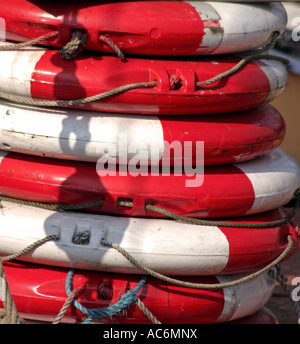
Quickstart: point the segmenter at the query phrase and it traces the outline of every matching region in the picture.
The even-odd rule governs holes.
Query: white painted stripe
[[[204,28],[205,35],[204,36],[200,46],[193,54],[209,54],[215,50],[220,44],[222,40],[223,36],[223,30],[221,29],[216,30],[208,28]],[[195,8],[199,16],[202,21],[217,20],[221,19],[218,13],[210,4],[206,2],[192,1],[185,1]]]
[[[227,321],[238,319],[254,313],[263,307],[267,303],[270,298],[272,294],[275,283],[274,279],[270,278],[267,271],[265,273],[250,281],[250,283],[243,283],[239,285],[239,299],[240,301],[237,309],[234,315]]]
[[[213,6],[209,3],[208,2],[194,1],[184,1],[194,7],[202,21],[213,20],[219,20],[220,18],[220,16]]]
[[[260,67],[268,78],[270,86],[270,91],[268,96],[265,101],[267,103],[271,102],[274,98],[275,99],[281,94],[287,83],[288,78],[287,71],[286,67],[281,62],[274,60],[259,60],[265,64],[260,66]]]
[[[142,271],[136,268],[118,252],[101,245],[101,238],[120,245],[139,261],[146,266],[164,274],[177,275],[215,275],[226,267],[229,255],[229,244],[226,237],[218,227],[202,227],[175,222],[170,220],[134,218],[67,212],[56,212],[2,201],[3,207],[0,214],[0,254],[11,254],[19,251],[33,242],[48,235],[61,234],[61,240],[46,243],[20,259],[52,265],[61,266],[69,266],[86,269],[126,273],[142,273]],[[90,242],[84,245],[75,244],[72,240],[74,233],[88,231],[90,235]]]
[[[291,156],[280,149],[278,149],[273,152],[261,158],[247,162],[236,164],[235,165],[247,175],[253,187],[255,195],[254,204],[248,212],[248,214],[253,214],[259,212],[263,212],[271,209],[275,209],[287,203],[292,199],[294,191],[300,186],[300,167],[296,161]]]
[[[84,161],[97,161],[107,150],[109,159],[117,159],[121,163],[125,163],[138,153],[139,159],[148,161],[153,155],[153,164],[158,163],[162,156],[164,149],[164,138],[162,125],[158,117],[153,115],[145,116],[117,114],[110,114],[81,110],[58,108],[49,108],[26,106],[0,101],[0,149],[30,154]],[[127,151],[124,145],[127,141],[128,147]],[[120,155],[125,149],[125,154]]]
[[[237,285],[227,288],[223,288],[223,290],[224,304],[222,312],[216,322],[217,323],[222,323],[228,321],[228,319],[232,318],[236,312],[240,301],[238,285]],[[234,279],[232,275],[221,275],[215,277],[218,279],[219,283],[225,283],[232,282]]]
[[[272,294],[275,283],[275,281],[268,276],[268,272],[266,272],[246,282],[235,285],[235,286],[223,289],[225,303],[224,306],[223,311],[217,321],[219,323],[226,321],[229,321],[241,318],[254,313],[263,307],[268,301]],[[219,275],[221,276],[216,276],[220,283],[230,282],[245,276],[246,275]]]
[[[17,50],[7,51],[0,51],[0,92],[11,94],[15,94],[21,96],[31,97],[31,78],[34,71],[37,63],[46,51],[44,49],[34,48]],[[12,43],[9,43],[0,42],[0,46]]]
[[[283,6],[279,3],[274,3],[262,4],[256,3],[244,4],[234,3],[208,2],[220,16],[220,25],[224,30],[221,44],[212,52],[215,54],[220,54],[244,51],[258,48],[268,43],[270,39],[272,32],[278,31],[282,34],[284,31],[287,20],[286,12]]]

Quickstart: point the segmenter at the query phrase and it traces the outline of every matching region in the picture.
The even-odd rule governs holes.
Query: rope
[[[10,255],[4,257],[0,257],[0,277],[3,278],[5,285],[5,293],[3,303],[5,307],[4,311],[1,312],[0,317],[0,323],[15,324],[21,324],[25,323],[23,319],[19,315],[12,296],[10,292],[3,266],[2,262],[9,261],[17,258],[31,251],[37,247],[51,240],[58,240],[59,236],[55,235],[51,235],[37,241],[30,245],[25,248],[18,253]]]
[[[109,46],[116,54],[123,62],[125,60],[125,56],[118,46],[109,38],[103,35],[100,35],[99,38],[99,40],[103,42]]]
[[[137,302],[138,299],[136,295],[146,282],[147,278],[146,276],[143,276],[141,280],[135,288],[125,293],[118,302],[107,307],[102,308],[98,309],[89,309],[80,304],[77,300],[73,300],[73,305],[80,311],[88,318],[81,323],[83,324],[90,324],[93,320],[98,319],[104,317],[111,317],[116,314],[120,312],[132,304]],[[74,269],[71,269],[68,273],[66,280],[65,286],[68,297],[71,295],[71,284],[73,279],[74,273]]]
[[[276,227],[288,222],[294,218],[300,205],[300,189],[298,189],[294,192],[294,196],[295,202],[294,207],[287,217],[279,220],[261,223],[244,223],[236,222],[220,221],[206,220],[188,217],[176,214],[160,207],[147,204],[145,205],[145,209],[149,211],[153,211],[161,214],[174,220],[181,221],[189,224],[207,226],[227,227],[234,228],[256,228],[260,229]],[[12,202],[20,204],[38,207],[49,210],[80,210],[80,209],[103,205],[104,204],[104,200],[78,204],[71,205],[63,204],[55,204],[45,203],[23,200],[12,198],[5,196],[0,195],[0,200]],[[126,207],[133,207],[133,202],[125,201],[119,201],[118,205]]]
[[[65,315],[69,307],[78,296],[80,289],[74,289],[70,294],[67,299],[63,306],[62,307],[59,313],[56,317],[54,321],[53,320],[53,324],[59,324]]]
[[[2,262],[0,260],[0,276],[4,282],[4,292],[2,289],[4,310],[2,312],[1,310],[0,319],[0,324],[23,324],[25,323],[23,319],[21,317],[18,312],[12,296],[9,288],[4,270]]]
[[[51,235],[37,241],[30,245],[25,248],[18,253],[2,257],[0,257],[0,262],[5,262],[10,261],[24,255],[29,252],[49,241],[55,240],[59,240],[60,236],[58,235]]]
[[[143,304],[137,297],[136,294],[145,282],[147,277],[144,277],[136,288],[131,293],[127,293],[122,297],[120,301],[110,307],[98,309],[88,309],[84,307],[74,299],[78,296],[78,291],[71,292],[71,283],[74,273],[73,269],[69,271],[66,283],[66,290],[68,298],[53,323],[59,323],[64,316],[69,306],[73,303],[75,307],[88,317],[83,323],[89,323],[97,318],[107,317],[119,313],[131,304],[136,303],[143,313],[155,324],[161,324],[155,317]],[[125,250],[117,244],[110,243],[103,239],[101,240],[101,244],[115,249],[134,265],[141,270],[153,277],[178,286],[197,289],[217,289],[229,287],[245,282],[258,276],[274,267],[287,256],[294,246],[292,235],[287,236],[288,244],[284,251],[271,263],[262,269],[242,278],[230,282],[219,284],[203,284],[186,282],[171,278],[158,273],[144,266],[136,260]],[[19,253],[0,258],[0,277],[4,278],[7,286],[6,291],[7,289],[5,300],[9,300],[5,304],[6,309],[5,310],[9,316],[9,320],[4,320],[13,323],[22,323],[23,321],[18,314],[12,297],[9,291],[2,264],[2,261],[8,261],[16,258],[51,240],[58,240],[59,236],[55,235],[51,235],[35,242],[19,252]],[[300,312],[298,304],[296,309]]]
[[[251,54],[246,56],[233,67],[227,71],[216,76],[212,78],[202,82],[198,82],[196,85],[200,87],[207,86],[221,79],[231,75],[235,73],[241,69],[245,64],[253,60],[262,59],[272,60],[276,60],[281,62],[285,64],[289,64],[289,60],[286,59],[278,56],[272,55],[265,55],[265,53],[274,47],[276,43],[280,36],[280,32],[276,31],[272,34],[270,41],[270,42],[263,47],[255,50]]]
[[[259,229],[276,227],[286,223],[294,218],[300,205],[300,192],[298,188],[294,193],[295,203],[294,207],[288,216],[283,219],[262,223],[246,223],[232,222],[218,221],[206,220],[194,218],[190,218],[185,216],[179,215],[159,207],[155,206],[149,204],[145,205],[145,209],[159,213],[178,221],[181,221],[187,223],[196,225],[209,226],[223,227],[240,228],[257,228]],[[126,203],[128,207],[128,202],[126,202]]]
[[[13,44],[9,44],[1,46],[0,47],[0,51],[4,51],[17,50],[27,47],[35,45],[35,44],[48,39],[54,37],[58,35],[58,32],[51,32],[39,37],[25,42]]]
[[[293,302],[294,307],[296,311],[298,318],[298,324],[300,324],[300,304],[298,300],[298,302],[293,300],[292,290],[286,283],[288,279],[282,274],[281,274],[279,266],[275,266],[270,272],[270,274],[274,280],[276,280],[283,288],[288,296]]]
[[[161,323],[149,310],[139,298],[138,297],[137,303],[136,303],[139,308],[148,319],[154,324],[161,324]]]
[[[104,200],[95,201],[91,202],[76,204],[55,204],[38,202],[25,200],[17,199],[5,196],[0,195],[0,200],[5,201],[16,203],[18,204],[32,206],[48,210],[58,211],[71,210],[77,210],[81,209],[94,207],[98,206],[102,206],[104,204]]]
[[[219,80],[229,76],[235,73],[241,69],[245,64],[253,60],[261,59],[270,60],[275,60],[281,62],[285,64],[289,64],[289,60],[286,59],[278,56],[272,55],[263,55],[260,53],[255,53],[257,54],[250,55],[244,58],[238,62],[235,66],[228,70],[212,78],[205,81],[203,81],[197,82],[197,86],[201,87],[206,86],[207,86],[214,83]]]
[[[147,205],[144,207],[148,210],[154,211],[158,213],[162,214],[175,220],[184,222],[190,224],[206,226],[228,227],[235,228],[257,228],[259,229],[276,227],[286,223],[293,218],[293,214],[289,214],[286,218],[274,221],[267,222],[263,223],[250,223],[228,222],[216,221],[199,219],[195,218],[191,218],[175,214],[162,208],[155,206]]]
[[[183,287],[187,288],[200,289],[217,289],[235,286],[235,285],[246,282],[256,277],[269,270],[274,266],[284,259],[289,253],[292,249],[294,245],[294,241],[291,235],[288,235],[287,240],[288,240],[288,244],[284,251],[271,263],[266,266],[260,270],[239,279],[229,282],[217,284],[207,284],[186,282],[168,277],[154,271],[146,267],[140,263],[125,250],[117,244],[111,243],[103,239],[100,244],[113,248],[119,252],[136,267],[153,277],[174,285]]]
[[[72,106],[77,105],[84,104],[105,99],[106,98],[128,91],[135,89],[142,88],[155,87],[157,84],[157,80],[152,82],[143,82],[125,85],[106,92],[102,93],[92,96],[78,99],[74,100],[41,100],[43,99],[37,100],[31,99],[23,96],[19,96],[0,92],[0,98],[6,99],[6,100],[27,105],[41,106],[54,107]]]
[[[19,253],[14,254],[3,257],[0,257],[0,265],[2,261],[9,261],[17,258],[31,251],[37,247],[49,241],[54,240],[58,240],[60,237],[57,235],[51,235],[35,242],[19,252]],[[63,306],[53,322],[53,324],[59,324],[65,315],[69,307],[78,296],[82,289],[76,289],[71,292]],[[143,313],[155,324],[161,324],[156,318],[144,305],[138,297],[136,303]],[[83,232],[84,238],[80,237],[76,238],[76,243],[80,244],[84,244],[87,238],[87,233]],[[5,309],[0,312],[0,319],[3,318],[2,322],[7,322],[6,311]],[[15,316],[15,314],[12,315]],[[1,319],[0,322],[1,324]]]
[[[87,34],[85,31],[81,30],[74,30],[71,35],[71,40],[59,51],[63,59],[69,60],[74,58],[83,50],[86,43]]]

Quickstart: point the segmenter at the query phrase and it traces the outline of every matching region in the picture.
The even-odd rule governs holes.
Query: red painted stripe
[[[163,130],[164,139],[168,144],[165,145],[166,149],[166,156],[168,157],[170,145],[175,141],[181,142],[182,146],[182,156],[184,156],[184,142],[186,142],[187,152],[189,146],[196,155],[196,142],[204,141],[204,163],[207,165],[215,165],[232,163],[254,159],[270,151],[279,146],[285,137],[286,129],[285,122],[281,115],[275,108],[268,104],[266,104],[251,110],[224,115],[204,116],[185,116],[181,118],[170,116],[159,116]],[[194,157],[193,164],[197,163]],[[174,155],[174,149],[170,152]]]
[[[175,213],[195,217],[210,217],[243,215],[250,210],[254,200],[254,190],[248,178],[239,168],[230,165],[221,167],[215,166],[206,167],[204,173],[204,184],[198,187],[186,187],[186,181],[195,180],[195,176],[189,177],[165,173],[152,177],[150,172],[146,177],[140,174],[136,177],[129,173],[125,176],[110,176],[100,177],[96,172],[96,165],[92,163],[84,163],[73,161],[67,161],[10,153],[2,162],[0,168],[0,189],[3,195],[34,201],[70,204],[87,202],[101,199],[105,199],[104,206],[93,209],[98,212],[135,216],[160,216],[156,213],[145,210],[145,204],[150,204],[160,206]],[[119,198],[133,201],[133,208],[126,208],[117,205]]]
[[[224,228],[229,245],[229,259],[226,267],[232,274],[241,270],[241,258],[247,251],[247,260],[251,264],[243,263],[243,271],[258,270],[270,263],[282,253],[287,246],[288,242],[287,238],[289,234],[294,233],[295,227],[293,223],[288,223],[280,226],[267,229],[257,229],[253,228],[249,229],[241,228]],[[268,221],[276,221],[287,217],[288,212],[281,209],[275,211],[238,218],[233,219],[233,222],[237,222],[241,221],[251,223],[264,223]],[[297,238],[294,247],[284,260],[288,259],[295,254],[299,246],[299,238]],[[246,250],[244,245],[246,245],[247,249]]]
[[[49,5],[43,1],[36,1],[34,4],[24,0],[12,0],[9,8],[4,3],[0,2],[0,14],[6,20],[7,39],[14,39],[21,41],[39,37],[51,31],[59,31],[59,37],[42,43],[51,46],[64,46],[70,39],[72,30],[77,29],[88,31],[86,46],[86,50],[98,50],[111,53],[113,51],[107,45],[99,43],[99,34],[107,36],[127,54],[188,55],[194,53],[201,43],[203,35],[203,26],[202,21],[195,9],[184,1],[142,1],[138,1],[107,3],[96,4],[84,7],[76,2],[72,4],[53,4]],[[156,10],[159,5],[159,11]]]
[[[204,30],[206,28],[214,28],[222,26],[220,25],[220,21],[218,20],[204,20],[203,23]]]

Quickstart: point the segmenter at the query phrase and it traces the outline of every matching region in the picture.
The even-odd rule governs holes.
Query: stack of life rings
[[[281,94],[287,82],[286,61],[269,53],[270,48],[284,32],[287,19],[281,2],[241,3],[191,1],[154,1],[98,2],[66,1],[58,5],[48,1],[12,0],[9,5],[0,3],[1,44],[0,49],[0,189],[1,197],[0,230],[0,253],[8,286],[18,312],[25,321],[76,323],[187,324],[277,322],[265,307],[272,294],[275,282],[270,273],[276,262],[288,259],[300,245],[294,218],[282,207],[298,196],[297,190],[300,184],[300,168],[295,160],[279,148],[286,134],[284,119],[269,103]],[[58,319],[61,308],[73,296],[72,303]]]

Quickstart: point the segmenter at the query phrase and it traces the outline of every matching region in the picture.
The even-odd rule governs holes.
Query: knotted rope
[[[74,58],[83,50],[86,43],[87,34],[85,31],[81,30],[74,30],[71,34],[71,39],[60,51],[61,57],[67,60],[70,60]]]
[[[73,305],[80,311],[88,318],[81,323],[83,324],[87,324],[91,323],[94,319],[100,319],[104,317],[111,317],[116,314],[120,313],[120,312],[128,307],[132,304],[136,303],[138,299],[137,294],[146,282],[148,276],[143,276],[137,286],[132,290],[125,293],[118,302],[107,307],[96,309],[89,309],[85,307],[76,300],[73,300]],[[70,269],[66,280],[65,287],[68,298],[71,294],[71,285],[73,278],[75,269]]]

